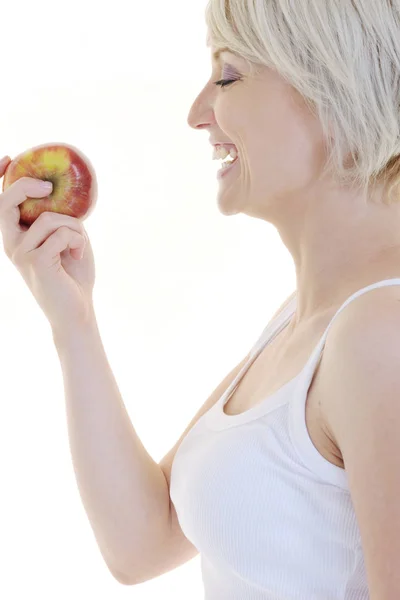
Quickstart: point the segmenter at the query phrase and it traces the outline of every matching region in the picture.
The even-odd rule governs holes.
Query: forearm
[[[86,326],[73,330],[53,332],[53,337],[60,361],[63,375],[70,448],[75,473],[81,497],[101,552],[110,570],[116,578],[132,571],[132,566],[154,548],[155,541],[165,532],[169,522],[169,494],[167,482],[159,465],[150,457],[133,428],[105,353],[96,320]]]

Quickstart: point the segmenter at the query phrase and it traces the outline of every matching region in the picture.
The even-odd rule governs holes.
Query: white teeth
[[[220,146],[216,146],[214,147],[213,160],[225,159],[229,154],[229,153],[226,147]]]
[[[214,146],[213,160],[223,160],[229,156],[232,158],[232,161],[225,161],[228,163],[232,162],[238,157],[238,153],[236,149],[237,148],[231,147],[229,149],[223,146]]]
[[[230,148],[230,154],[233,160],[234,160],[238,157],[238,153],[236,149],[237,148]]]

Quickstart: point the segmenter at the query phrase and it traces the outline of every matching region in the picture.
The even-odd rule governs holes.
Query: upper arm
[[[388,297],[378,303],[376,299],[349,308],[346,315],[335,323],[330,350],[325,356],[329,401],[332,407],[329,423],[333,435],[342,455],[348,478],[349,488],[359,528],[371,600],[392,600],[400,598],[400,379],[400,318],[399,301]]]

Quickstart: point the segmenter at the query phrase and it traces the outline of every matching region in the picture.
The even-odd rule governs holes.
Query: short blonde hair
[[[392,0],[295,0],[209,0],[206,10],[206,22],[208,29],[208,42],[218,49],[227,47],[248,61],[253,72],[257,71],[257,64],[273,69],[297,91],[321,123],[328,157],[322,176],[329,172],[344,184],[355,186],[368,193],[375,184],[385,184],[386,196],[383,201],[387,204],[400,202],[400,5]]]

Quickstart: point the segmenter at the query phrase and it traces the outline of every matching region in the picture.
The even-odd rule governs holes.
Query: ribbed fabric
[[[375,283],[356,292],[337,311],[303,369],[295,378],[251,409],[238,415],[225,415],[223,408],[244,375],[264,348],[289,322],[295,310],[297,297],[267,326],[253,348],[249,361],[219,400],[195,425],[183,440],[175,456],[171,474],[170,494],[183,532],[199,551],[206,600],[368,600],[369,596],[360,535],[344,469],[330,463],[317,451],[308,434],[305,418],[306,397],[330,328],[337,315],[354,299],[375,288],[400,284],[400,277]]]

